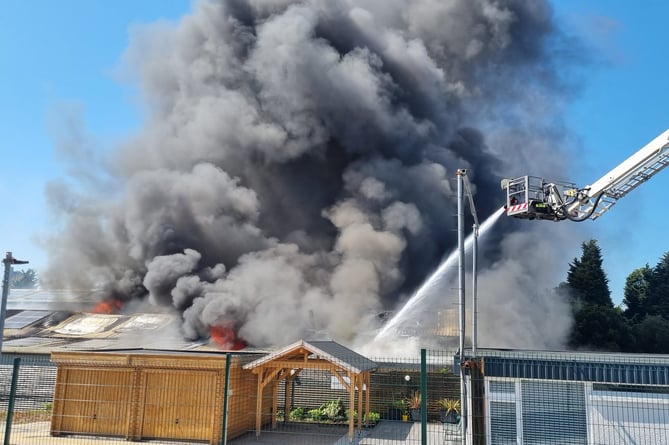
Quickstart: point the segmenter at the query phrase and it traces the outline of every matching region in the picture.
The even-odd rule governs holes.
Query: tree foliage
[[[582,254],[580,258],[575,258],[570,265],[567,277],[567,284],[562,288],[567,290],[572,300],[572,310],[574,321],[569,341],[571,347],[579,349],[586,349],[620,351],[632,347],[633,339],[632,332],[621,312],[615,308],[612,302],[608,285],[608,279],[604,271],[601,250],[595,240],[582,243]]]
[[[601,251],[595,240],[582,243],[582,256],[570,263],[566,283],[561,284],[560,289],[570,294],[574,322],[569,340],[571,347],[581,349],[632,352],[658,353],[669,354],[669,252],[665,254],[652,269],[648,264],[631,272],[626,279],[623,302],[625,310],[613,306],[608,285],[608,280],[604,271]]]
[[[637,352],[660,353],[664,354],[669,353],[669,320],[659,315],[648,315],[642,319],[640,323],[636,324],[634,327],[637,340]]]
[[[626,307],[624,314],[629,320],[638,320],[642,318],[646,315],[648,310],[647,305],[647,299],[650,289],[650,284],[652,277],[652,270],[647,263],[644,267],[636,269],[627,277],[624,289],[624,295],[623,302]]]
[[[652,269],[647,265],[643,268],[634,270],[627,278],[624,303],[626,305],[625,316],[632,321],[637,346],[635,350],[639,352],[669,354],[669,252],[664,255]]]
[[[19,289],[32,289],[37,287],[38,281],[36,272],[32,269],[26,269],[28,270],[17,271],[13,271],[11,276],[10,283],[11,287]]]
[[[567,278],[567,283],[574,297],[579,299],[585,304],[593,304],[612,308],[613,306],[608,285],[608,279],[604,271],[601,250],[596,241],[591,239],[587,242],[582,243],[582,255],[580,259],[575,258],[570,265]]]
[[[589,304],[580,308],[575,314],[575,323],[570,340],[573,347],[584,349],[610,351],[629,351],[635,349],[635,339],[634,332],[618,309]]]
[[[669,320],[669,251],[662,256],[658,263],[653,269],[650,277],[648,293],[646,304],[649,314],[659,315]]]

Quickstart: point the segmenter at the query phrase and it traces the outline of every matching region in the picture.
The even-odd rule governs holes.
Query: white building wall
[[[669,387],[666,392],[663,387],[640,387],[605,385],[606,390],[594,389],[592,383],[529,379],[487,378],[486,382],[487,440],[488,445],[557,444],[620,445],[669,445]],[[575,403],[581,397],[575,397],[574,385],[584,385],[585,410],[579,410],[578,418],[569,419],[558,415],[556,407],[566,403]],[[544,394],[523,392],[522,381],[543,384]],[[587,423],[587,436],[569,434],[571,428],[583,424],[584,416]],[[532,434],[524,437],[529,419],[536,425],[537,420],[544,426],[543,430],[532,429]],[[528,406],[538,407],[539,411],[533,413],[525,412]],[[594,388],[604,387],[595,383]],[[554,421],[560,416],[559,422]]]
[[[592,389],[593,384],[588,384],[589,401],[588,414],[589,443],[593,445],[623,445],[669,444],[669,394],[622,391],[600,391]]]

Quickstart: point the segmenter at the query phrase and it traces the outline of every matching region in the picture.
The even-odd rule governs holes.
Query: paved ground
[[[348,430],[347,426],[306,425],[302,424],[298,427],[280,429],[272,432],[264,432],[258,437],[252,432],[227,442],[231,445],[259,445],[263,444],[286,445],[381,445],[420,444],[420,423],[404,422],[382,421],[376,427],[357,432],[352,442],[348,438]],[[54,437],[49,434],[50,422],[34,422],[13,425],[10,440],[10,445],[105,445],[133,443],[121,438],[113,438],[79,435]],[[429,423],[427,427],[428,445],[459,444],[458,430],[446,435],[445,426],[439,423]],[[192,444],[198,442],[164,441],[142,440],[139,444],[155,445],[162,444],[176,445],[181,444]],[[4,439],[4,425],[0,425],[0,437]]]
[[[337,426],[310,424],[300,424],[299,426],[287,427],[280,425],[276,431],[264,431],[257,438],[255,432],[250,432],[238,438],[229,441],[229,445],[248,445],[265,444],[288,445],[332,445],[338,442],[342,438],[347,436],[348,430],[348,426]]]
[[[12,426],[9,444],[12,445],[102,445],[123,444],[127,445],[134,442],[129,442],[123,438],[93,436],[81,435],[61,436],[55,437],[50,435],[50,422],[33,422],[31,423],[19,423]],[[188,444],[193,445],[194,442],[164,441],[143,441],[137,443],[150,445],[165,444],[175,445],[180,444]],[[4,439],[5,425],[0,426],[0,438]]]

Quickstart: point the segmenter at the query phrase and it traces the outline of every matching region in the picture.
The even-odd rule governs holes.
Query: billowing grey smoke
[[[234,326],[242,337],[254,345],[281,345],[304,336],[324,335],[347,343],[375,322],[375,313],[392,308],[424,279],[456,241],[454,171],[468,167],[480,216],[488,216],[504,202],[498,184],[502,175],[556,173],[563,168],[554,147],[562,141],[555,129],[562,91],[553,67],[565,50],[546,2],[517,0],[227,0],[196,3],[194,12],[175,26],[162,24],[135,30],[123,62],[124,72],[138,85],[147,117],[140,131],[128,138],[104,164],[105,190],[81,192],[55,182],[49,189],[53,205],[63,210],[63,230],[50,240],[50,267],[43,278],[53,286],[102,287],[121,300],[144,298],[182,310],[186,336],[207,337],[211,326]],[[500,249],[488,251],[491,262],[504,256]],[[538,239],[526,225],[528,243]]]

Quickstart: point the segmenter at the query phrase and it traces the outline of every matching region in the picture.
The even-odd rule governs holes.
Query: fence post
[[[427,377],[426,354],[426,349],[422,348],[421,351],[421,362],[420,366],[421,374],[420,382],[421,400],[421,445],[427,445]]]
[[[15,357],[13,363],[13,369],[10,393],[7,412],[4,442],[4,445],[9,445],[10,441],[11,428],[13,416],[14,404],[16,396],[16,390],[18,381],[19,369],[20,361],[21,361],[20,357]]]
[[[229,383],[229,378],[231,362],[231,354],[226,352],[226,361],[224,383],[223,413],[222,420],[222,430],[221,445],[227,445],[227,421],[228,405]]]

